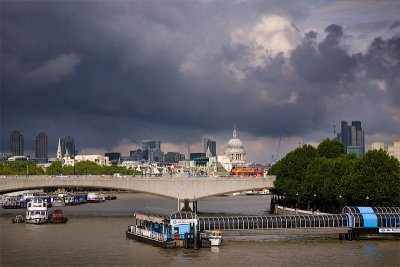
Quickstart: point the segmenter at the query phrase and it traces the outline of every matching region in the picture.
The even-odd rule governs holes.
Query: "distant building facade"
[[[120,159],[121,155],[121,153],[119,152],[106,152],[105,155],[105,157],[108,157],[110,161],[118,161]]]
[[[130,159],[131,157],[133,161],[142,161],[143,159],[143,150],[139,149],[135,150],[131,150],[130,153]]]
[[[393,145],[385,146],[386,145],[382,142],[373,142],[371,145],[371,149],[376,150],[382,149],[383,150],[389,154],[389,156],[392,156],[396,158],[400,161],[400,139],[396,141],[394,141]]]
[[[179,161],[181,161],[185,160],[185,155],[178,152],[167,152],[164,157],[164,161],[168,163],[179,163]]]
[[[381,150],[379,149],[386,151],[387,151],[387,146],[386,148],[384,142],[373,142],[371,145],[371,149],[374,150]]]
[[[21,131],[15,130],[10,134],[10,153],[14,156],[23,156],[24,154],[24,135],[19,132]]]
[[[202,158],[206,157],[206,153],[194,152],[192,153],[190,153],[190,160],[194,160],[198,158]]]
[[[61,143],[61,150],[62,156],[66,155],[67,153],[72,157],[74,157],[76,154],[74,138],[70,136],[66,136],[66,137],[60,139]]]
[[[110,166],[109,159],[108,157],[100,155],[76,155],[75,158],[74,157],[76,164],[77,162],[86,161],[90,161],[95,163],[101,166]]]
[[[360,121],[352,121],[352,125],[348,125],[347,121],[342,121],[341,124],[341,131],[337,136],[338,140],[342,142],[342,143],[345,147],[347,154],[355,153],[359,156],[363,156],[365,153],[365,146],[364,131],[362,130],[361,123]]]
[[[38,159],[47,159],[48,157],[48,136],[45,132],[41,132],[40,134],[36,136],[35,149],[35,158]]]
[[[161,149],[161,142],[158,140],[144,140],[143,142],[142,140],[142,145],[143,159],[148,161],[151,162],[159,162],[163,161],[163,159]]]
[[[203,140],[204,154],[205,152],[207,155],[208,150],[210,152],[211,156],[215,157],[217,155],[216,146],[216,141],[209,139],[205,139]]]

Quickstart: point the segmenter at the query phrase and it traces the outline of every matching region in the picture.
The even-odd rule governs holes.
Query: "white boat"
[[[211,246],[219,246],[221,245],[223,240],[222,237],[222,232],[219,230],[215,230],[211,232],[208,237],[211,243]]]
[[[63,198],[67,197],[68,196],[68,192],[60,192],[59,194],[58,192],[58,197]]]
[[[63,199],[58,197],[55,197],[52,202],[52,206],[55,207],[61,207],[65,206],[65,203]]]
[[[105,197],[104,195],[92,192],[90,193],[88,193],[87,198],[87,202],[90,203],[96,203],[103,202],[105,201]]]
[[[40,224],[47,223],[48,219],[47,202],[40,198],[33,198],[28,202],[27,207],[25,222],[28,223]]]

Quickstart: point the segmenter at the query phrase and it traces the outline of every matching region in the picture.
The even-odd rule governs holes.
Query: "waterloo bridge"
[[[102,188],[108,189],[127,190],[135,192],[139,192],[178,200],[183,204],[192,206],[191,202],[211,197],[235,192],[255,190],[270,189],[274,188],[275,176],[259,177],[249,176],[243,177],[239,176],[217,177],[177,177],[173,176],[149,177],[138,176],[118,177],[95,175],[89,175],[85,176],[4,176],[0,177],[0,194],[29,189],[54,187],[58,188],[73,187],[77,188],[81,187]]]

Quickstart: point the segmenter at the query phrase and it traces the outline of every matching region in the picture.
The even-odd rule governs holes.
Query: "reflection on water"
[[[24,210],[0,210],[0,265],[9,266],[47,266],[51,265],[66,266],[86,265],[91,266],[161,266],[185,266],[189,265],[200,266],[313,266],[400,266],[399,241],[339,241],[336,235],[320,236],[316,235],[305,238],[300,235],[256,235],[224,236],[223,246],[209,249],[192,250],[178,249],[163,249],[144,244],[125,237],[125,230],[132,221],[133,210],[148,207],[155,207],[172,209],[176,207],[175,201],[139,194],[118,195],[118,200],[102,203],[62,208],[70,219],[65,225],[53,225],[11,224],[10,219],[17,214],[23,214]],[[198,202],[198,206],[201,212],[255,214],[262,214],[268,211],[269,197],[261,196],[239,197],[219,197]]]
[[[220,249],[221,248],[217,247],[213,246],[212,248],[211,246],[211,251],[215,253],[219,253]]]

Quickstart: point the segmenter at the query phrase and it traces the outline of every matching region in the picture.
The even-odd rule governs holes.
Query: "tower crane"
[[[272,155],[272,160],[271,165],[275,163],[279,160],[279,153],[282,139],[285,131],[285,127],[286,127],[284,122],[282,122],[280,132],[278,145],[276,155]]]

